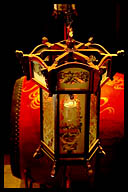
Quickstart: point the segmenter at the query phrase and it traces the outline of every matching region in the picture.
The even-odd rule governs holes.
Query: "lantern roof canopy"
[[[16,50],[16,54],[19,59],[21,64],[22,64],[24,71],[24,72],[28,79],[34,79],[36,82],[47,90],[50,89],[47,87],[49,82],[48,78],[49,74],[50,74],[56,71],[56,73],[62,69],[63,69],[71,67],[86,68],[85,69],[90,71],[90,70],[95,72],[102,76],[105,74],[104,80],[101,76],[102,82],[102,83],[107,79],[105,78],[111,77],[111,64],[112,56],[116,56],[116,54],[111,54],[102,46],[98,44],[94,43],[92,38],[89,38],[88,42],[87,43],[83,43],[75,40],[71,38],[54,43],[50,43],[46,37],[42,37],[42,44],[39,45],[34,48],[30,53],[31,54],[25,54],[21,51]],[[38,71],[38,77],[33,78],[33,74]],[[44,78],[44,80],[41,75],[39,78],[39,74],[43,74]],[[32,66],[31,63],[35,63]],[[38,70],[37,71],[37,66],[38,66]],[[53,74],[52,77],[54,78]]]

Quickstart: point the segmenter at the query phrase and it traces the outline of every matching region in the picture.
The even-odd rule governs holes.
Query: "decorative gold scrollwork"
[[[39,89],[38,85],[34,85],[30,87],[27,88],[27,85],[26,85],[23,90],[24,93],[30,92],[28,96],[28,98],[32,101],[30,103],[30,107],[33,109],[38,109],[40,106],[40,100],[39,93]]]
[[[108,106],[105,105],[108,103],[109,99],[106,97],[101,97],[100,100],[101,101],[100,104],[100,113],[102,113],[106,111],[108,111],[110,113],[114,114],[115,112],[115,111],[114,107]]]
[[[110,80],[105,84],[108,85],[112,87],[117,90],[117,89],[120,90],[124,89],[124,79],[123,78],[118,76],[114,76],[114,77],[113,81]]]
[[[39,92],[39,88],[35,90],[29,94],[29,99],[32,100],[30,104],[30,107],[34,109],[38,109],[40,106],[40,101]]]

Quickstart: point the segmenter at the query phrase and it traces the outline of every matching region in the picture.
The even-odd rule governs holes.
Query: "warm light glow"
[[[77,105],[75,100],[71,100],[69,101],[64,103],[64,106],[68,108],[73,108],[77,106],[75,105]]]

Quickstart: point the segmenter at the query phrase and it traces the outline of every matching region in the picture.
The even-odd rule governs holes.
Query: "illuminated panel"
[[[107,66],[112,65],[111,63],[111,59],[109,58],[105,60],[100,67],[106,67],[104,69],[104,73],[102,74],[102,78],[100,84],[101,87],[105,82],[109,80],[108,73],[108,71],[109,67]]]
[[[51,97],[50,98],[48,93],[49,92],[47,92],[43,90],[42,93],[43,91],[43,101],[42,103],[43,107],[42,105],[43,111],[43,119],[42,117],[43,121],[43,141],[53,152],[54,150],[55,134],[54,132],[55,128],[55,109],[56,95],[54,95]]]
[[[60,94],[59,97],[59,141],[60,144],[59,147],[60,154],[66,154],[70,153],[75,154],[82,154],[84,153],[85,137],[85,117],[86,113],[85,109],[86,101],[86,95],[82,94],[75,94],[71,95],[67,94]]]
[[[95,94],[91,94],[90,105],[90,118],[89,133],[89,150],[94,143],[95,143],[97,136],[97,117],[98,119],[97,114],[97,96]]]
[[[40,86],[46,89],[44,90],[48,90],[47,85],[45,80],[45,76],[43,74],[44,70],[46,70],[43,65],[42,65],[36,61],[31,61],[32,67],[32,77],[34,81],[35,81],[40,85],[42,85]]]
[[[58,82],[57,89],[60,90],[84,90],[88,91],[89,89],[89,75],[90,77],[89,71],[86,70],[81,68],[66,68],[68,69],[61,70],[58,74],[57,79],[58,77]]]

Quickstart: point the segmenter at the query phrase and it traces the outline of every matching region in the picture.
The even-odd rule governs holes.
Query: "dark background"
[[[41,43],[41,39],[43,36],[47,36],[50,42],[56,42],[64,39],[63,28],[63,22],[62,18],[56,20],[51,16],[53,9],[53,4],[47,1],[49,3],[40,3],[31,1],[31,4],[22,4],[22,2],[16,1],[13,3],[8,3],[8,8],[3,16],[4,20],[5,37],[4,42],[5,40],[6,50],[5,48],[6,58],[4,62],[7,77],[5,83],[5,96],[7,107],[6,105],[5,112],[6,119],[4,125],[6,134],[5,137],[5,152],[8,152],[8,146],[10,134],[10,118],[11,100],[13,88],[16,79],[23,75],[21,67],[16,59],[15,50],[21,50],[25,53],[29,53],[35,46]],[[128,38],[128,28],[127,26],[128,12],[126,3],[120,0],[109,0],[105,1],[102,1],[102,3],[98,1],[84,1],[76,4],[78,15],[75,19],[73,24],[74,32],[74,39],[79,41],[86,42],[90,36],[94,36],[94,41],[102,45],[111,53],[116,53],[117,50],[124,49],[126,53],[128,50],[127,44]]]

